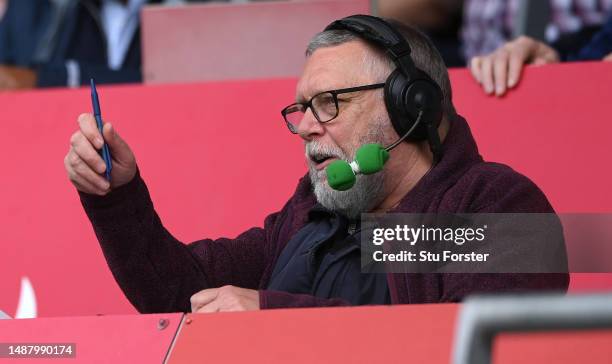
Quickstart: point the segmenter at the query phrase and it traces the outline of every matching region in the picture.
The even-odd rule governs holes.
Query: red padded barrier
[[[71,343],[76,345],[75,358],[55,359],[42,358],[32,359],[20,359],[26,362],[45,362],[88,363],[162,363],[166,356],[176,333],[183,315],[179,313],[147,315],[51,318],[26,319],[22,320],[0,320],[0,343],[35,343],[42,344],[61,343],[66,344]],[[21,361],[13,358],[5,358],[0,361],[10,363]]]
[[[301,141],[287,131],[278,111],[293,99],[295,79],[276,80],[177,85],[99,87],[101,106],[105,119],[112,122],[133,148],[159,213],[168,229],[186,243],[204,237],[233,236],[254,225],[260,225],[267,214],[281,208],[306,170]],[[0,197],[1,245],[0,308],[12,315],[16,312],[21,277],[28,276],[34,289],[40,316],[82,315],[134,312],[112,278],[74,190],[64,172],[63,161],[79,112],[90,112],[89,90],[51,90],[0,94],[0,155],[1,160]],[[485,158],[506,163],[532,178],[545,192],[559,212],[606,212],[612,210],[612,173],[608,167],[612,150],[608,141],[612,131],[609,114],[609,98],[612,93],[612,64],[589,63],[528,68],[519,89],[501,100],[485,96],[464,69],[451,72],[457,110],[468,118]],[[612,289],[612,279],[609,275],[573,275],[572,289]]]
[[[169,358],[169,364],[190,363],[195,358],[204,358],[211,362],[227,362],[244,363],[254,361],[269,363],[406,363],[448,363],[451,353],[454,331],[454,323],[458,310],[458,304],[408,305],[389,307],[376,306],[372,307],[276,310],[257,312],[206,314],[188,314]]]
[[[377,306],[353,308],[301,309],[254,312],[187,315],[168,360],[169,364],[190,363],[197,359],[213,362],[312,363],[403,363],[444,364],[450,361],[459,306],[452,304],[429,305]],[[608,363],[612,353],[612,330],[600,331],[501,335],[494,342],[494,363],[541,363],[574,364],[587,362],[601,364]]]

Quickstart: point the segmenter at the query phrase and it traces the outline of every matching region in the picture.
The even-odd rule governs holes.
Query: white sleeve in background
[[[80,86],[80,68],[78,63],[74,60],[67,60],[65,64],[66,65],[67,73],[67,86],[71,88],[76,88]]]

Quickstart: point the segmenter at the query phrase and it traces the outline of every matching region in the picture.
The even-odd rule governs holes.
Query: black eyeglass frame
[[[280,111],[286,124],[291,133],[296,134],[298,133],[293,124],[289,122],[287,118],[288,110],[292,107],[300,105],[304,108],[304,114],[309,107],[319,123],[326,123],[336,118],[339,114],[338,95],[359,91],[370,90],[382,88],[387,84],[384,83],[375,83],[377,84],[372,84],[347,88],[319,92],[310,98],[307,102],[297,103],[292,103]],[[335,115],[329,119],[324,121],[321,120],[315,108],[312,107],[312,101],[319,96],[327,93],[331,94],[335,105],[336,111]]]

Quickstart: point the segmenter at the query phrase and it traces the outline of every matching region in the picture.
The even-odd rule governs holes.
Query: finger
[[[219,300],[213,300],[213,301],[205,305],[198,308],[194,311],[192,312],[197,313],[210,313],[219,312],[221,309],[221,304]]]
[[[103,134],[106,141],[110,149],[113,159],[120,161],[128,161],[134,157],[131,150],[127,144],[116,131],[115,127],[110,123],[106,123],[103,128]]]
[[[106,191],[101,190],[91,183],[86,180],[75,172],[70,166],[68,161],[71,156],[67,155],[64,161],[66,168],[68,176],[71,182],[79,191],[91,194],[95,194],[102,195],[106,193]]]
[[[490,94],[494,91],[493,70],[493,61],[492,56],[486,56],[488,57],[483,57],[481,67],[481,72],[483,88],[486,94]]]
[[[525,61],[520,54],[512,54],[509,59],[508,72],[508,88],[514,88],[518,83],[521,77],[523,66]]]
[[[106,191],[110,188],[109,182],[89,167],[76,153],[72,152],[69,157],[70,169],[72,171],[90,184],[101,190]]]
[[[110,183],[106,179],[95,172],[88,166],[83,162],[73,169],[76,174],[83,179],[98,189],[102,191],[108,191],[110,187]]]
[[[603,61],[609,62],[612,61],[612,53],[609,54],[603,58]]]
[[[195,312],[199,308],[211,302],[217,298],[218,292],[217,287],[212,289],[207,289],[200,291],[195,294],[191,296],[190,300],[191,304],[192,312]]]
[[[106,168],[106,164],[90,142],[85,138],[82,133],[77,133],[74,139],[76,140],[72,144],[72,150],[95,171],[99,174],[105,173]]]
[[[96,149],[101,149],[104,142],[101,133],[99,132],[95,118],[92,114],[84,113],[79,116],[78,121],[81,131],[86,138],[94,145]]]
[[[497,96],[501,96],[505,93],[508,81],[507,82],[508,70],[508,58],[509,56],[507,51],[504,50],[499,52],[494,61],[493,66],[493,71],[495,92]]]
[[[476,80],[478,83],[482,83],[481,78],[481,66],[482,62],[481,57],[476,56],[478,57],[473,57],[471,61],[470,62],[470,70],[472,75]]]

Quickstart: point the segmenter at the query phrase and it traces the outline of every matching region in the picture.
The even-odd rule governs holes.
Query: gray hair
[[[392,20],[386,20],[391,24],[403,35],[409,44],[412,50],[411,57],[416,67],[423,71],[433,79],[441,88],[443,95],[443,107],[444,115],[449,119],[455,116],[456,112],[452,100],[452,91],[447,69],[441,55],[427,36],[415,28],[397,22]],[[308,45],[306,52],[307,58],[320,48],[335,46],[355,40],[361,40],[363,39],[348,30],[332,30],[319,33],[312,39]],[[366,56],[364,60],[364,66],[369,69],[374,77],[378,79],[374,82],[382,82],[396,67],[392,60],[378,47],[367,41],[368,44],[376,49],[376,53],[372,56]]]

